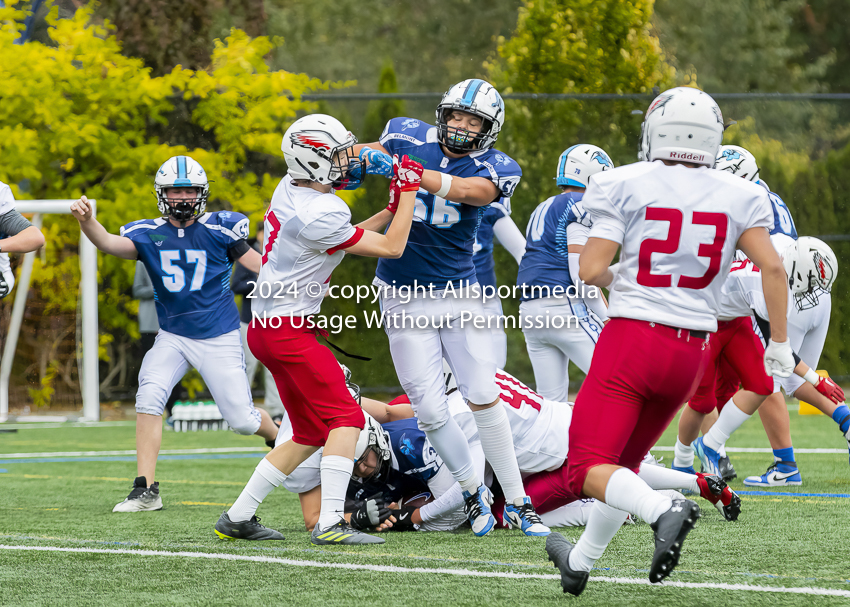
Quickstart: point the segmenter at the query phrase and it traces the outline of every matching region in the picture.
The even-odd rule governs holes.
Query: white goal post
[[[81,231],[79,245],[79,254],[81,270],[81,281],[80,288],[82,323],[82,367],[79,371],[83,404],[83,421],[100,421],[98,353],[97,249]],[[36,251],[25,254],[20,274],[15,285],[16,292],[7,336],[0,361],[0,423],[9,420],[9,384],[13,362],[24,314]],[[43,214],[71,214],[70,207],[74,200],[20,200],[15,202],[15,209],[22,214],[33,214],[32,224],[41,229]],[[96,210],[96,200],[89,200],[94,214]]]

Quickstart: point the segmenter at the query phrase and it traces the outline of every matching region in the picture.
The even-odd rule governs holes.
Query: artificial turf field
[[[834,423],[824,416],[801,416],[791,411],[792,434],[797,449],[841,449],[841,453],[798,453],[797,458],[805,484],[742,495],[744,509],[738,522],[729,523],[706,501],[698,500],[704,515],[685,545],[679,566],[664,586],[650,586],[646,579],[653,548],[651,529],[645,524],[623,527],[597,566],[582,597],[563,595],[543,549],[544,540],[500,529],[479,540],[468,529],[455,533],[388,533],[386,544],[374,547],[312,547],[302,522],[297,497],[280,489],[267,498],[259,513],[265,523],[287,536],[282,542],[221,542],[211,530],[221,511],[236,498],[265,449],[260,439],[229,433],[165,433],[156,479],[161,482],[164,510],[150,513],[112,514],[112,507],[128,494],[136,470],[133,455],[66,455],[70,452],[133,450],[133,423],[94,427],[18,426],[18,433],[0,433],[0,605],[336,605],[379,606],[506,605],[672,605],[850,605],[850,470],[845,442]],[[732,452],[731,457],[740,477],[731,486],[743,492],[742,477],[763,472],[772,459],[770,453]],[[768,448],[768,442],[757,419],[752,419],[730,440],[729,448]],[[675,433],[669,428],[659,445],[673,446]],[[577,539],[581,528],[562,529],[565,537]],[[668,464],[673,451],[658,450]],[[221,452],[185,453],[197,449]],[[11,458],[7,454],[39,454]]]

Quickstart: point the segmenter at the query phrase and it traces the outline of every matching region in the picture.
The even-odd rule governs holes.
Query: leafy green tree
[[[280,135],[299,112],[309,111],[316,106],[300,99],[306,91],[328,90],[330,85],[302,74],[271,70],[263,59],[282,41],[262,37],[252,38],[237,29],[225,41],[215,41],[209,69],[194,71],[178,68],[163,76],[152,77],[140,59],[126,57],[108,26],[94,25],[91,8],[80,9],[69,19],[59,19],[55,7],[47,18],[49,44],[14,45],[24,16],[13,0],[0,10],[0,81],[3,82],[3,103],[0,104],[0,180],[11,185],[17,198],[75,198],[83,194],[98,200],[99,219],[111,233],[131,220],[157,215],[151,180],[158,166],[171,155],[190,154],[205,167],[212,181],[210,210],[233,209],[259,220],[285,167],[280,157]],[[32,279],[37,303],[29,308],[42,314],[30,320],[39,324],[32,344],[37,362],[14,376],[42,385],[49,372],[61,375],[61,370],[73,366],[74,347],[64,360],[56,354],[56,342],[62,335],[74,337],[76,297],[73,294],[80,277],[75,245],[79,242],[79,227],[70,216],[47,216],[44,228],[49,243],[41,259],[37,259]],[[129,343],[138,337],[135,302],[130,297],[134,264],[101,254],[98,260],[100,291],[98,292],[104,378],[115,378],[114,367]],[[188,111],[182,118],[201,133],[205,147],[189,148],[164,142],[154,133],[168,131],[176,108]],[[56,326],[55,313],[69,313],[71,326]],[[181,100],[192,99],[191,106],[180,106]],[[60,372],[49,371],[54,360]]]

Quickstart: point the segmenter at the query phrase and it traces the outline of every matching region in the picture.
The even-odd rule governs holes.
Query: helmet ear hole
[[[311,161],[307,163],[311,168],[316,169],[318,169],[320,165],[317,162]]]

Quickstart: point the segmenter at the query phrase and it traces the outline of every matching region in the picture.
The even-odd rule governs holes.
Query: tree
[[[300,98],[307,91],[327,90],[331,85],[301,74],[270,70],[264,58],[281,40],[255,38],[235,29],[225,41],[215,41],[208,71],[176,68],[164,76],[152,76],[140,59],[125,57],[109,26],[93,25],[91,8],[82,8],[69,19],[59,20],[55,7],[47,17],[49,44],[36,42],[14,45],[24,16],[10,0],[0,11],[0,80],[3,84],[0,108],[0,180],[11,184],[17,198],[75,198],[83,194],[98,200],[100,220],[111,233],[130,220],[157,215],[151,181],[158,166],[170,156],[189,153],[204,166],[212,181],[210,210],[233,209],[259,220],[280,176],[285,172],[279,149],[281,134],[298,113],[316,107]],[[73,218],[51,216],[44,221],[48,242],[43,261],[37,260],[32,278],[36,301],[29,307],[32,322],[40,323],[30,346],[37,351],[32,365],[18,369],[14,376],[44,386],[43,379],[73,367],[74,347],[60,357],[55,343],[63,336],[73,339],[76,298],[68,295],[69,286],[79,283],[79,264],[75,253],[80,231]],[[98,261],[100,280],[99,304],[102,353],[105,364],[114,364],[129,341],[137,338],[136,305],[129,294],[134,264],[101,254]],[[161,134],[170,131],[172,118],[186,121],[206,143],[194,149],[162,142]],[[60,323],[54,313],[70,315]],[[74,381],[70,370],[65,375],[66,383]]]

